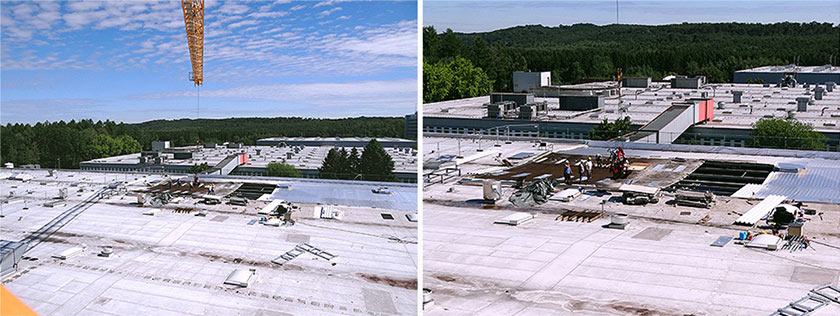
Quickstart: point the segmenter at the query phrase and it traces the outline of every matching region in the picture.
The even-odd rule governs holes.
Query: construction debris
[[[682,206],[688,206],[710,208],[714,205],[715,201],[715,194],[709,191],[703,192],[698,192],[683,190],[677,190],[675,197],[675,204]]]
[[[302,243],[297,245],[293,249],[274,259],[270,262],[281,265],[285,264],[306,252],[308,252],[316,256],[329,261],[333,259],[337,256],[307,243]]]
[[[785,200],[787,196],[775,195],[770,195],[741,216],[735,222],[736,225],[741,225],[750,226],[754,225],[762,218],[768,215],[774,208]]]
[[[804,236],[788,236],[786,243],[779,250],[788,250],[791,252],[793,252],[806,249],[810,247],[810,240]]]
[[[642,205],[650,203],[658,203],[661,193],[659,188],[647,186],[628,184],[623,184],[619,189],[622,194],[622,203],[630,205]]]
[[[509,199],[512,204],[518,207],[528,207],[546,203],[553,194],[554,187],[557,183],[557,181],[552,179],[553,180],[538,180],[531,183],[515,192]]]
[[[813,289],[803,297],[779,309],[771,314],[771,316],[809,315],[832,302],[840,304],[840,288],[830,285],[823,285]]]

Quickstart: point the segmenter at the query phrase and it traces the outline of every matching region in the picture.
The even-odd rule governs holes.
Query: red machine
[[[629,162],[624,153],[622,147],[618,147],[617,149],[611,151],[610,161],[609,168],[612,174],[612,178],[622,178],[627,176],[630,174],[629,167]]]

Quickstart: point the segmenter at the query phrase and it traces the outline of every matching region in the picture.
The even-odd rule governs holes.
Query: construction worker
[[[570,164],[567,160],[564,165],[564,174],[565,182],[567,185],[571,184],[571,169]]]
[[[591,182],[592,172],[593,165],[591,155],[584,163],[587,180]]]
[[[600,168],[602,167],[601,156],[600,154],[596,154],[596,167]]]
[[[584,164],[583,160],[579,160],[576,164],[576,167],[578,171],[579,177],[578,181],[580,182],[578,183],[582,183],[584,175]]]

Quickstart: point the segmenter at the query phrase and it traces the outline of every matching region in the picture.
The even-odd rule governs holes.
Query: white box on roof
[[[256,269],[236,269],[231,272],[225,281],[224,284],[234,285],[243,287],[247,287],[250,283],[255,275]]]
[[[85,248],[79,247],[72,247],[67,249],[66,249],[61,252],[58,254],[51,256],[54,258],[64,260],[82,253],[84,249]]]
[[[521,212],[517,212],[509,215],[499,220],[497,220],[493,223],[500,224],[506,224],[514,226],[517,226],[521,224],[531,220],[537,216],[534,214]]]

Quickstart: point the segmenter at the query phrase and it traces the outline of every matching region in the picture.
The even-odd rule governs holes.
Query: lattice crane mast
[[[203,68],[204,46],[204,0],[181,0],[184,17],[187,37],[192,69],[189,80],[193,81],[195,86],[201,86],[203,83]]]

